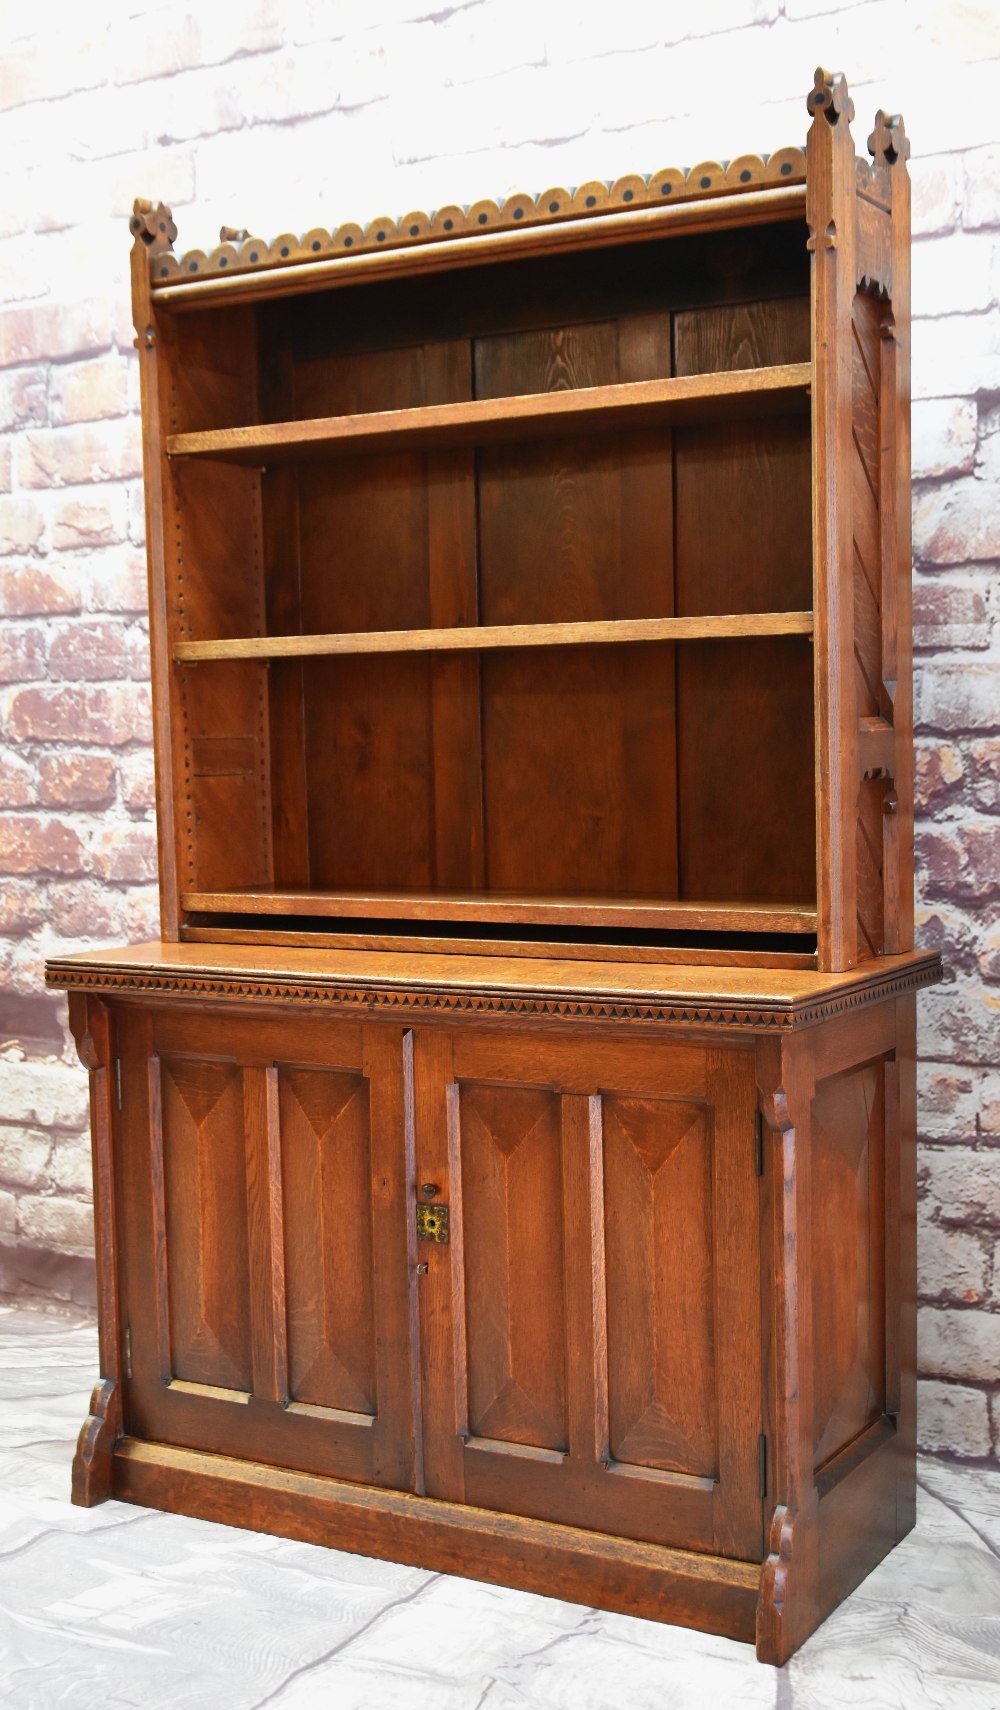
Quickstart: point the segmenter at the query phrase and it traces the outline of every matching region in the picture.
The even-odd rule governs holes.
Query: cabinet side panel
[[[293,1400],[370,1415],[376,1411],[371,1207],[371,1171],[368,1088],[362,1075],[320,1069],[279,1067],[283,1218],[287,1233],[285,1262],[290,1394]]]
[[[799,638],[774,638],[745,643],[689,643],[679,648],[677,666],[680,895],[687,898],[810,902],[815,894],[814,769],[811,648]],[[809,434],[807,425],[788,417],[745,424],[684,428],[675,434],[676,542],[676,611],[688,615],[811,609],[812,601]],[[678,374],[695,374],[809,359],[809,304],[805,297],[687,311],[675,317],[675,366]]]
[[[244,1391],[252,1388],[252,1367],[242,1075],[233,1061],[165,1055],[160,1062],[161,1124],[163,1155],[163,1215],[168,1285],[170,1358],[173,1376],[189,1382]]]
[[[616,1462],[714,1477],[717,1472],[711,1131],[703,1105],[608,1094],[604,1100],[604,1167],[610,1447]]]
[[[459,1101],[468,1423],[473,1436],[559,1450],[567,1447],[561,1160],[558,1098],[547,1090],[460,1083]]]
[[[532,892],[676,894],[673,647],[657,645],[638,648],[571,649],[485,654],[482,663],[486,877],[489,888]],[[480,613],[483,623],[524,623],[668,616],[673,613],[671,435],[648,432],[483,450],[478,454]],[[669,316],[633,315],[579,326],[546,328],[479,339],[475,344],[476,397],[571,389],[670,375]]]
[[[815,1465],[820,1466],[881,1418],[886,1406],[885,1257],[884,1211],[885,1143],[885,1062],[881,1059],[820,1080],[813,1105],[812,1154],[812,1227],[814,1344],[817,1354],[814,1382],[815,1406]]]

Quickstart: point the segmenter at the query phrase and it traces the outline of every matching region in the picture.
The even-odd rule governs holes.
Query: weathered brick
[[[81,838],[75,827],[63,821],[31,815],[7,815],[0,823],[0,873],[25,875],[35,873],[81,874],[87,870],[87,855]]]
[[[1000,813],[1000,737],[992,737],[971,743],[967,751],[971,766],[973,799],[983,812]]]
[[[923,896],[924,875],[921,873],[916,908],[917,942],[921,948],[935,949],[945,954],[950,965],[957,959],[972,960],[980,936],[979,922],[968,911],[945,899],[930,900]]]
[[[20,483],[25,489],[74,486],[123,479],[141,474],[141,441],[138,426],[131,418],[95,426],[60,427],[27,431],[22,437],[19,451],[18,472]]]
[[[928,1306],[923,1308],[918,1318],[918,1367],[922,1374],[958,1378],[992,1380],[1000,1366],[1000,1315],[976,1309],[940,1309]]]
[[[978,1129],[980,1075],[975,1071],[926,1061],[918,1063],[918,1120],[921,1134],[927,1137],[950,1139],[961,1137],[976,1139]]]
[[[946,732],[965,731],[977,732],[995,730],[1000,724],[1000,658],[996,663],[980,664],[925,663],[916,681],[915,708],[916,723],[925,729],[938,729]]]
[[[45,1135],[34,1130],[4,1124],[0,1128],[0,1176],[7,1187],[24,1190],[36,1190],[45,1185],[51,1142]]]
[[[29,881],[17,881],[6,877],[0,889],[0,934],[7,936],[19,936],[36,928],[43,920],[43,900],[39,885]]]
[[[2,439],[0,443],[0,493],[10,493],[12,488],[12,451],[10,439]]]
[[[93,1170],[89,1135],[85,1133],[80,1135],[61,1134],[55,1137],[51,1150],[48,1167],[49,1180],[59,1193],[73,1196],[81,1200],[88,1200],[92,1195]]]
[[[921,995],[920,1039],[934,1042],[930,1047],[939,1060],[972,1063],[992,1062],[1000,1057],[1000,996],[988,988],[964,980],[936,986]]]
[[[917,1425],[919,1447],[926,1452],[946,1452],[969,1458],[983,1458],[990,1454],[990,1426],[985,1392],[967,1385],[924,1379],[918,1383]]]
[[[0,764],[0,807],[7,809],[16,809],[28,807],[33,803],[36,788],[34,770],[29,764],[10,753],[5,753]]]
[[[59,741],[117,747],[131,741],[150,742],[151,722],[148,691],[143,684],[115,684],[110,685],[37,687],[18,691],[13,698],[10,713],[10,724],[16,735],[24,740]]]
[[[937,649],[986,649],[991,640],[991,614],[987,603],[986,586],[936,580],[918,580],[913,589],[913,626],[915,647]],[[1000,704],[996,715],[1000,722]]]
[[[953,897],[984,898],[1000,891],[1000,825],[942,825],[934,830],[922,829],[917,836],[918,861],[926,879],[927,894],[937,894],[943,891]]]
[[[0,426],[7,432],[44,423],[47,417],[46,374],[41,366],[0,372]]]
[[[19,1239],[27,1244],[71,1254],[87,1255],[93,1251],[93,1215],[91,1206],[76,1199],[51,1196],[25,1195],[19,1199],[17,1207],[17,1227]]]
[[[1000,145],[994,144],[988,147],[971,150],[964,157],[965,182],[962,203],[962,219],[964,227],[973,229],[998,225],[998,209],[1000,205]]]
[[[51,390],[52,421],[56,424],[88,423],[125,415],[129,408],[129,365],[125,357],[115,351],[94,359],[55,368],[52,373]]]
[[[89,940],[120,936],[124,932],[121,897],[103,884],[77,883],[70,884],[53,884],[50,890],[47,917],[55,931],[65,938]]]
[[[88,1116],[86,1080],[75,1061],[72,1066],[54,1057],[18,1059],[15,1054],[7,1052],[0,1059],[4,1082],[3,1114],[8,1121],[45,1129],[56,1128],[80,1131]]]
[[[973,1149],[955,1144],[943,1147],[925,1146],[920,1159],[920,1174],[931,1205],[937,1208],[942,1219],[947,1222],[972,1224],[978,1227],[1000,1230],[1000,1148],[984,1145]]]
[[[39,792],[41,802],[48,807],[106,807],[115,797],[115,763],[110,757],[100,754],[61,751],[57,754],[43,755],[39,763]]]
[[[915,479],[970,473],[974,466],[978,417],[976,405],[972,400],[943,398],[919,400],[912,407],[912,472]]]
[[[923,1216],[918,1222],[918,1284],[921,1298],[946,1298],[972,1305],[980,1303],[987,1299],[990,1261],[985,1242],[969,1231],[950,1227],[929,1216]]]
[[[57,500],[52,513],[52,541],[55,549],[61,551],[110,546],[124,542],[127,530],[127,504],[123,491],[112,488],[103,493],[84,496],[75,495]]]
[[[66,304],[47,303],[0,310],[0,367],[7,368],[19,364],[50,360],[55,351],[63,359],[110,347],[111,325],[109,308],[105,302],[74,301]]]
[[[0,1191],[0,1245],[13,1244],[16,1237],[16,1202],[14,1194],[4,1191]]]
[[[122,798],[128,808],[134,812],[152,810],[155,806],[155,780],[152,754],[148,751],[123,756],[119,766],[120,787]]]
[[[0,496],[0,555],[19,555],[27,553],[39,545],[44,533],[44,519],[40,508],[34,499],[20,494]]]
[[[978,965],[984,979],[992,984],[1000,983],[1000,925],[995,925],[986,932],[978,958]]]
[[[210,66],[280,47],[284,40],[283,13],[276,0],[258,0],[237,10],[216,10],[205,8],[186,13],[173,11],[170,28],[151,31],[148,18],[141,16],[119,20],[114,30],[112,44],[112,73],[115,84],[123,84],[168,76],[201,66]]]
[[[4,569],[0,579],[0,614],[7,616],[27,616],[77,612],[80,608],[80,592],[78,578],[73,574],[56,567],[40,563],[30,563]]]
[[[0,625],[0,682],[28,682],[44,678],[46,670],[44,636],[43,631],[36,625],[7,623]]]
[[[145,553],[131,548],[122,549],[94,555],[86,560],[84,573],[87,590],[87,603],[90,610],[113,613],[142,613],[147,607],[147,574]]]
[[[125,673],[126,651],[124,628],[121,624],[97,621],[77,622],[62,626],[49,645],[49,667],[52,678],[75,680],[103,680],[120,678]]]
[[[1000,1070],[990,1067],[984,1075],[980,1096],[980,1109],[979,1124],[981,1134],[991,1139],[1000,1138]]]
[[[917,558],[931,564],[961,564],[1000,557],[1000,510],[990,483],[971,477],[940,487],[935,487],[919,495],[914,507],[913,526],[914,551]]]
[[[156,834],[154,825],[134,824],[122,826],[110,826],[101,833],[95,844],[93,854],[93,870],[108,881],[129,883],[154,880],[157,873],[157,855]]]
[[[915,798],[918,813],[932,811],[955,799],[959,792],[964,776],[962,753],[958,747],[945,743],[922,741],[915,749],[914,762],[915,774],[914,778]]]

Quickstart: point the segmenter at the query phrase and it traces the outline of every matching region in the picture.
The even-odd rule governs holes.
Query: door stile
[[[247,1176],[248,1235],[253,1384],[254,1395],[258,1400],[286,1405],[288,1401],[288,1356],[285,1293],[284,1241],[277,1067],[245,1066],[242,1074]]]
[[[420,1379],[421,1411],[424,1424],[424,1474],[427,1491],[457,1501],[465,1499],[464,1442],[465,1421],[459,1419],[460,1398],[455,1364],[456,1318],[463,1311],[461,1278],[457,1278],[452,1244],[421,1240],[416,1243],[416,1273],[420,1334]],[[457,1181],[460,1194],[460,1168],[452,1178],[450,1149],[448,1090],[454,1079],[452,1039],[446,1034],[428,1031],[415,1040],[415,1120],[416,1204],[450,1203]]]
[[[602,1107],[600,1095],[565,1094],[561,1099],[561,1124],[564,1230],[564,1261],[567,1345],[568,1461],[576,1463],[581,1473],[592,1474],[596,1465],[607,1465],[609,1458],[607,1327],[605,1267]]]

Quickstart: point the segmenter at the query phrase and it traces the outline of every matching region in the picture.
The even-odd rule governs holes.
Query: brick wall
[[[0,1078],[0,1291],[78,1296],[92,1286],[84,1080],[65,1042],[61,1006],[40,989],[44,954],[155,933],[156,907],[143,537],[135,363],[127,293],[128,213],[135,193],[172,203],[184,247],[213,242],[220,223],[249,226],[263,234],[680,164],[803,140],[806,93],[817,62],[846,71],[857,103],[859,147],[877,107],[903,108],[914,149],[914,430],[920,938],[945,950],[951,980],[921,1000],[921,1436],[927,1447],[978,1459],[1000,1454],[1000,652],[995,564],[1000,554],[1000,109],[996,100],[1000,17],[993,5],[894,0],[719,0],[700,8],[621,1],[613,8],[568,8],[550,0],[477,0],[425,10],[420,0],[248,0],[240,9],[110,0],[101,8],[21,8],[0,69],[0,708]]]

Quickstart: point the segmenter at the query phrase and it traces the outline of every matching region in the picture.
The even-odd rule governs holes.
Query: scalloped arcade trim
[[[367,1012],[386,1010],[566,1019],[574,1021],[660,1023],[698,1027],[740,1028],[756,1032],[789,1031],[937,982],[940,968],[933,962],[832,995],[786,1006],[728,1002],[722,999],[704,1003],[591,997],[570,993],[555,995],[513,989],[480,991],[367,984],[336,979],[308,981],[271,975],[204,974],[134,969],[97,969],[49,963],[45,972],[48,987],[147,997],[170,996],[199,999],[332,1006]]]
[[[630,173],[613,182],[594,180],[572,189],[553,187],[536,195],[515,192],[501,201],[481,200],[469,206],[447,205],[430,214],[418,210],[395,219],[380,216],[363,227],[350,221],[328,230],[319,226],[301,236],[283,233],[269,243],[242,230],[223,226],[218,247],[210,252],[191,250],[178,257],[162,241],[162,217],[170,224],[170,210],[158,206],[152,232],[148,225],[152,204],[137,200],[130,225],[137,241],[147,248],[153,290],[187,278],[251,272],[327,260],[336,255],[363,253],[539,225],[781,185],[805,183],[805,153],[800,147],[786,147],[766,156],[747,154],[728,162],[704,161],[689,169],[665,168],[648,176]]]

